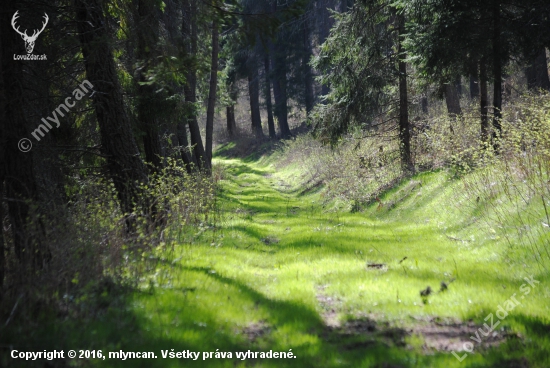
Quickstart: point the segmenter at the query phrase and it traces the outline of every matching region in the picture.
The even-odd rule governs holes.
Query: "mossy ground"
[[[226,167],[219,195],[220,212],[215,223],[183,231],[181,245],[167,253],[159,252],[157,266],[139,290],[124,296],[87,323],[63,322],[37,328],[34,336],[4,336],[3,341],[25,341],[42,349],[101,349],[105,355],[109,351],[154,351],[159,358],[155,360],[72,360],[71,366],[126,367],[430,367],[550,367],[550,277],[523,246],[512,246],[496,231],[475,216],[480,209],[462,203],[465,189],[461,179],[453,179],[444,171],[424,173],[404,181],[362,212],[334,211],[322,191],[302,195],[297,183],[299,169],[295,167],[276,172],[270,159],[245,160],[217,157],[216,164]],[[462,329],[461,339],[471,326],[482,326],[485,318],[514,294],[519,299],[524,278],[531,275],[540,282],[501,323],[498,330],[508,337],[494,346],[474,343],[474,352],[460,362],[443,345]],[[161,350],[233,352],[233,359],[161,359]],[[235,351],[292,351],[296,359],[236,359]],[[429,285],[435,291],[424,304],[418,292]],[[441,281],[448,283],[448,290],[437,293]],[[439,350],[428,346],[440,339]]]

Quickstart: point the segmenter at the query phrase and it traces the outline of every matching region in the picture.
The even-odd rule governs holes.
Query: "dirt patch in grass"
[[[367,268],[378,269],[388,268],[387,267],[387,265],[383,263],[367,263]]]
[[[422,350],[427,353],[435,351],[441,351],[448,352],[453,351],[460,352],[465,350],[464,344],[473,343],[474,352],[497,346],[504,342],[509,338],[518,336],[509,331],[501,329],[496,329],[485,336],[481,331],[487,331],[487,329],[472,322],[447,321],[442,323],[438,318],[424,319],[415,319],[418,321],[412,326],[401,326],[384,321],[380,321],[372,316],[361,316],[341,323],[339,312],[342,302],[339,298],[328,296],[324,292],[328,285],[317,286],[317,293],[316,297],[323,311],[321,314],[327,330],[325,337],[337,335],[347,337],[362,337],[358,340],[354,339],[348,344],[342,341],[344,348],[362,347],[376,342],[380,342],[396,346],[406,346],[406,338],[415,335],[420,337],[423,342]],[[467,349],[472,345],[467,344]]]
[[[316,287],[317,291],[316,298],[320,305],[323,310],[321,314],[326,326],[330,328],[335,328],[340,326],[339,315],[337,311],[341,305],[341,301],[339,299],[328,296],[323,293],[324,291],[329,285],[320,285]]]
[[[483,349],[496,346],[506,341],[506,339],[515,336],[515,335],[505,330],[498,329],[490,333],[486,336],[480,331],[488,331],[483,326],[479,326],[472,322],[463,323],[459,322],[445,323],[435,322],[431,322],[414,326],[408,333],[421,336],[424,341],[424,348],[428,350],[445,351],[464,351],[464,343],[472,343],[474,346],[474,350]]]
[[[269,237],[262,238],[261,241],[266,245],[276,244],[279,243],[279,239],[273,236],[267,236]]]
[[[378,345],[406,347],[406,341],[407,331],[401,328],[391,326],[386,322],[377,322],[373,319],[366,317],[350,320],[340,323],[335,323],[331,325],[327,325],[322,337],[326,340],[339,345],[341,349],[346,350],[363,349]]]
[[[241,332],[250,342],[254,342],[258,339],[270,333],[272,329],[270,325],[269,325],[264,321],[260,321],[251,324],[244,328]]]

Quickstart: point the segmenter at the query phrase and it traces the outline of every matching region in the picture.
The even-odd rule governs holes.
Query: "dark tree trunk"
[[[189,127],[191,143],[193,150],[193,160],[199,169],[202,169],[206,160],[205,155],[205,151],[201,135],[194,104],[196,103],[196,89],[197,87],[196,66],[192,65],[188,70],[187,77],[187,82],[184,88],[185,100],[187,103],[188,108],[186,112],[186,122]],[[185,42],[185,46],[184,50],[187,55],[193,57],[197,54],[197,7],[196,0],[183,0],[183,18],[182,31]]]
[[[309,62],[312,56],[312,51],[310,39],[310,32],[309,28],[308,19],[304,19],[303,32],[303,47],[302,68],[302,72],[304,77],[305,89],[305,104],[307,116],[313,108],[314,103],[313,80],[312,71]]]
[[[21,88],[22,64],[13,60],[13,55],[21,52],[18,48],[22,41],[13,30],[10,24],[10,19],[15,12],[17,6],[16,2],[2,2],[0,6],[0,170],[0,189],[4,186],[15,254],[20,262],[37,269],[48,259],[49,251],[41,240],[41,233],[37,233],[30,228],[34,222],[29,216],[31,215],[30,202],[36,204],[38,199],[37,185],[33,173],[33,156],[31,152],[22,152],[20,146],[22,139],[31,138],[24,112],[24,96]],[[3,217],[0,217],[0,226],[2,226]],[[1,266],[3,272],[4,260]],[[2,191],[0,198],[4,198]],[[2,259],[4,254],[2,249]]]
[[[137,89],[138,94],[137,103],[138,120],[139,126],[143,133],[143,142],[146,161],[152,164],[154,170],[159,170],[162,165],[161,154],[161,144],[158,131],[158,123],[156,120],[155,91],[156,87],[153,85],[146,85],[138,84]],[[146,82],[146,74],[153,65],[150,64],[155,58],[155,50],[158,40],[158,29],[159,21],[156,16],[156,10],[152,0],[136,0],[137,14],[136,20],[137,24],[137,57],[140,67],[138,71],[138,82]]]
[[[501,25],[500,2],[499,0],[493,0],[493,37],[492,41],[493,45],[493,74],[494,78],[493,83],[494,87],[493,102],[493,107],[494,111],[493,116],[493,145],[496,151],[498,148],[498,137],[501,132],[502,100],[502,69],[501,54],[502,50],[501,39]]]
[[[451,117],[455,117],[462,114],[460,103],[459,94],[455,86],[451,84],[444,84],[445,95],[445,99],[448,113]]]
[[[226,107],[227,126],[227,130],[230,137],[234,137],[236,133],[235,109],[236,108],[234,104],[231,105]]]
[[[456,90],[459,98],[462,97],[463,93],[462,86],[462,81],[460,76],[457,76],[457,77],[454,83],[455,85]]]
[[[4,81],[4,47],[6,47],[4,39],[6,26],[5,16],[1,16],[8,13],[4,7],[5,6],[0,6],[0,35],[0,305],[2,305],[5,268],[5,252],[4,229],[4,201],[5,159],[5,148],[8,144],[5,129],[6,116],[5,115],[6,106],[8,102]],[[9,54],[12,50],[6,50]]]
[[[488,89],[487,62],[485,57],[480,60],[480,71],[479,75],[480,91],[480,104],[481,126],[481,139],[484,144],[488,143],[489,135],[488,109]]]
[[[4,210],[4,200],[3,196],[4,190],[4,176],[0,171],[0,305],[2,304],[3,294],[3,288],[5,272],[5,245],[3,228]],[[0,166],[3,162],[2,152],[0,153]],[[0,132],[0,144],[5,143],[1,141],[3,136]],[[0,93],[2,93],[1,90],[2,86],[0,81]],[[0,119],[4,117],[0,115]],[[0,106],[0,111],[3,110]],[[0,44],[1,47],[1,41]]]
[[[399,62],[399,97],[399,132],[400,144],[401,162],[403,171],[407,173],[414,173],[414,166],[412,162],[410,143],[410,132],[408,110],[407,74],[406,54],[400,39],[399,42],[398,46]],[[403,15],[398,15],[398,37],[400,38],[405,32],[405,20]]]
[[[526,68],[525,75],[526,73],[528,89],[532,90],[537,89],[541,89],[550,90],[550,80],[548,74],[548,66],[547,62],[546,51],[544,47],[540,51],[532,61],[530,66]]]
[[[423,113],[426,114],[428,113],[428,98],[425,96],[424,95],[421,99],[421,108]]]
[[[141,159],[124,106],[122,91],[119,81],[109,41],[109,35],[106,28],[107,24],[99,0],[75,0],[77,25],[87,77],[94,89],[92,97],[100,130],[102,149],[107,158],[107,167],[118,194],[122,209],[126,213],[132,212],[134,205],[139,200],[138,189],[139,184],[147,181],[146,169]]]
[[[274,69],[273,82],[273,87],[275,102],[275,114],[278,120],[278,124],[280,129],[282,139],[286,139],[290,137],[291,133],[289,128],[288,121],[287,93],[286,62],[286,57],[285,50],[282,50],[281,47],[275,47],[272,45],[272,53]]]
[[[212,22],[212,51],[211,60],[210,79],[208,103],[207,110],[206,125],[205,140],[206,144],[205,149],[205,167],[207,171],[211,170],[212,161],[213,133],[213,128],[215,108],[216,101],[217,83],[218,62],[219,44],[218,40],[219,38],[219,33],[218,22],[216,18]]]
[[[333,0],[320,0],[320,19],[321,25],[320,23],[319,38],[319,44],[323,44],[326,40],[330,34],[330,30],[334,23],[334,19],[331,16],[329,9],[333,9]],[[324,96],[330,92],[330,88],[326,85],[321,85],[321,95]]]
[[[155,119],[148,120],[148,123],[142,126],[144,130],[143,142],[144,146],[144,150],[146,161],[152,164],[154,171],[158,171],[162,165],[162,159],[161,161],[162,153],[161,144],[157,124]],[[143,116],[143,113],[137,113]]]
[[[267,112],[268,119],[268,123],[269,135],[271,139],[275,139],[276,137],[275,127],[273,115],[272,99],[271,92],[271,86],[270,79],[271,81],[270,70],[270,61],[268,51],[264,55],[265,82],[265,96]]]
[[[459,95],[456,86],[448,83],[444,85],[446,106],[447,106],[448,114],[452,121],[451,122],[450,129],[451,133],[454,133],[453,123],[456,118],[460,115],[462,115],[462,111],[461,109]]]
[[[187,130],[187,124],[182,122],[177,123],[177,134],[178,142],[180,147],[182,160],[188,173],[192,173],[193,169],[193,164],[197,164],[193,161],[193,157],[189,151],[189,144]]]
[[[477,76],[478,75],[471,73],[469,79],[470,93],[470,97],[471,99],[475,99],[479,98],[480,91],[479,88],[479,80]]]
[[[235,116],[235,105],[238,98],[238,89],[236,85],[236,81],[237,71],[232,67],[228,74],[226,81],[226,86],[228,93],[230,101],[228,106],[226,106],[226,116],[227,130],[229,137],[233,138],[237,134],[237,130]]]
[[[339,8],[339,12],[343,13],[348,11],[348,1],[346,0],[340,0]]]
[[[251,126],[253,133],[257,138],[262,139],[263,137],[262,125],[260,112],[259,95],[259,85],[258,68],[256,56],[253,53],[249,58],[247,62],[247,70],[249,98],[251,115]]]

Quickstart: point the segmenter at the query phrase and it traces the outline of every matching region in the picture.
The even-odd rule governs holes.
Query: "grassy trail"
[[[70,334],[63,336],[67,348],[76,349],[73,341],[81,341],[79,349],[99,349],[107,351],[155,351],[157,360],[90,360],[93,366],[175,367],[548,367],[550,347],[548,318],[549,278],[525,257],[513,252],[498,236],[486,235],[481,225],[471,222],[471,213],[455,208],[443,208],[441,204],[452,199],[461,183],[449,181],[445,173],[423,174],[402,184],[382,198],[382,207],[374,206],[361,213],[333,212],[323,206],[323,199],[319,193],[302,194],[294,185],[297,172],[290,169],[277,174],[269,164],[219,158],[217,163],[227,167],[220,197],[221,211],[215,227],[206,225],[183,234],[181,247],[165,255],[140,291],[125,299],[124,307],[109,308],[84,328],[73,326]],[[500,323],[498,336],[483,337],[479,344],[470,339],[486,316],[519,291],[526,275],[533,275],[541,283]],[[232,352],[232,359],[170,359],[161,359],[161,350],[200,352]],[[258,351],[289,352],[290,348],[296,359],[238,359],[235,352]],[[473,343],[474,352],[460,362],[449,352],[469,341]],[[429,285],[433,290],[425,305],[418,292]],[[55,326],[56,334],[64,334],[68,326]],[[448,290],[439,293],[441,280],[448,284]]]

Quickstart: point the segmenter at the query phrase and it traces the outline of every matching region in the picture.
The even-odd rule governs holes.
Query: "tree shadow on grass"
[[[60,320],[22,337],[14,330],[0,338],[3,347],[0,357],[0,367],[160,367],[285,367],[526,367],[547,366],[550,342],[548,321],[525,315],[510,316],[511,321],[525,327],[530,340],[515,340],[481,354],[475,353],[460,364],[451,354],[410,348],[405,341],[406,331],[369,320],[351,320],[341,327],[327,327],[317,311],[295,301],[270,298],[241,281],[215,272],[211,268],[169,264],[180,272],[194,275],[209,281],[198,287],[182,284],[175,288],[165,288],[161,285],[149,291],[135,291],[123,297],[92,318],[80,322]],[[243,303],[257,306],[266,316],[261,325],[266,327],[259,338],[251,339],[246,332],[246,327],[223,323],[212,304],[195,303],[196,294],[206,292],[215,287],[233,291],[219,296],[220,300],[228,297],[237,298]],[[104,360],[82,359],[49,362],[41,361],[15,361],[9,357],[8,345],[20,351],[62,350],[100,350],[108,357]],[[188,359],[162,359],[161,350],[175,351],[212,352],[233,352],[232,359],[203,359],[202,355],[195,361]],[[258,351],[272,351],[288,352],[291,348],[296,359],[237,359],[235,352]],[[108,352],[154,352],[158,359],[109,359]],[[179,325],[170,320],[182,319]]]

